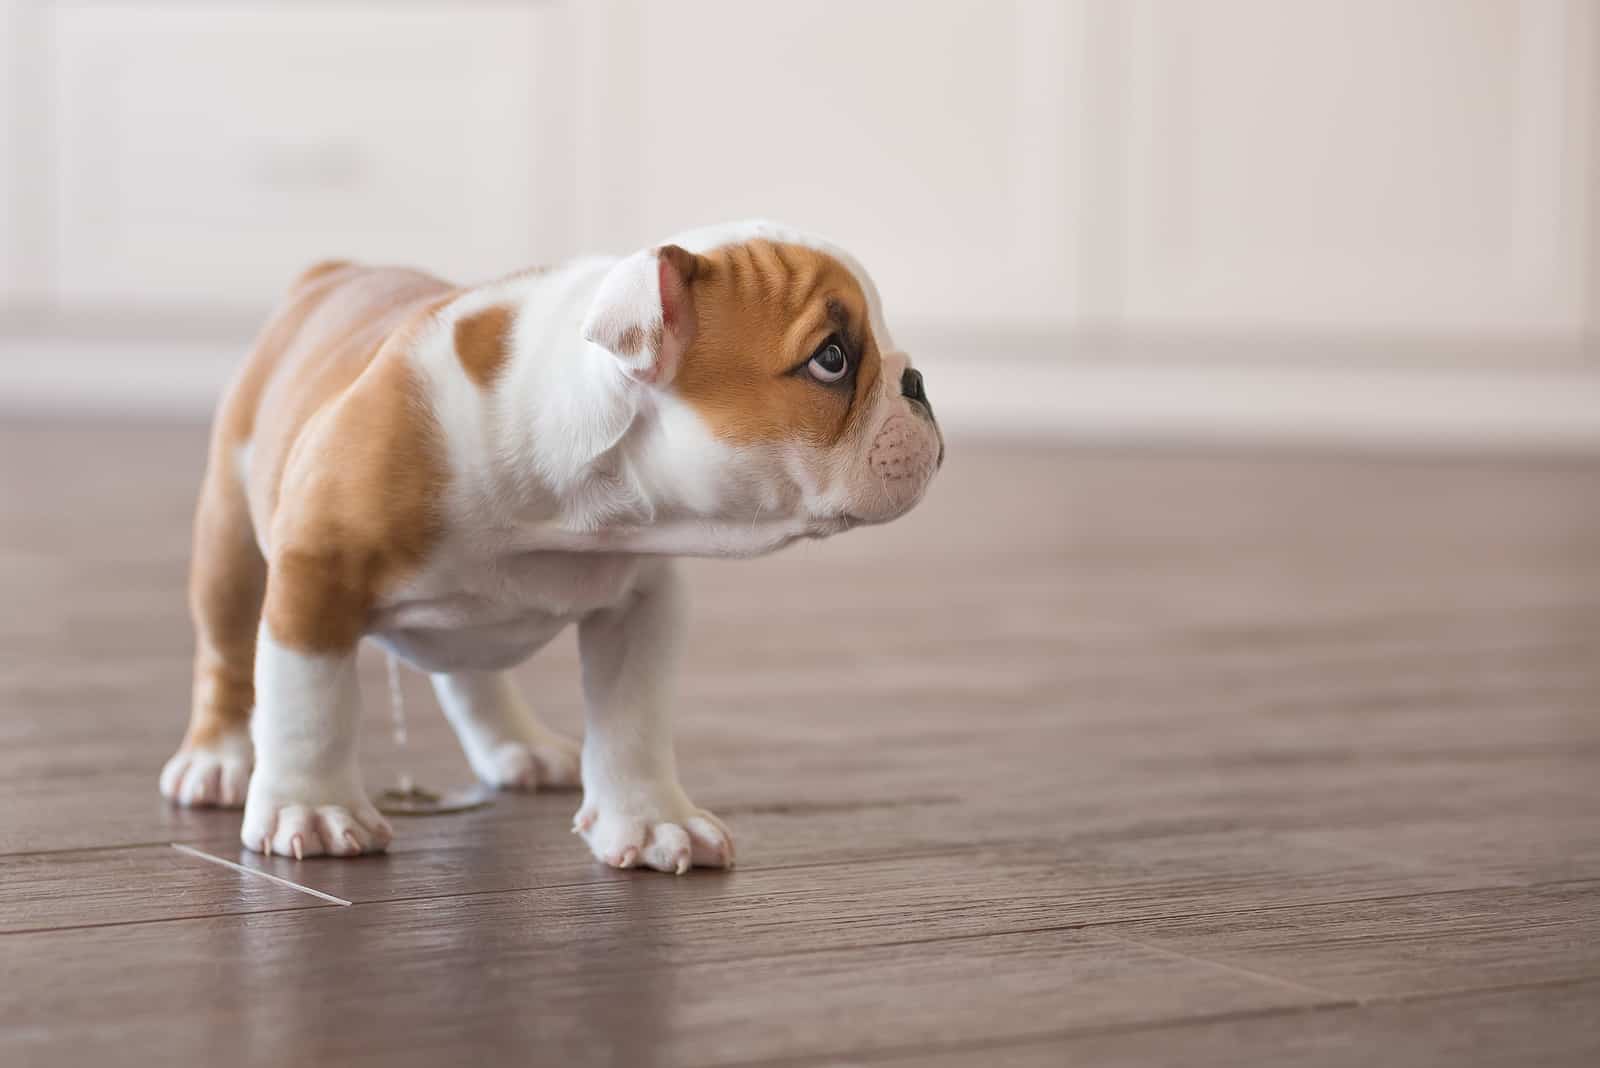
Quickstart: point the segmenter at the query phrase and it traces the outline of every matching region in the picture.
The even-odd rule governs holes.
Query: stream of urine
[[[408,795],[413,793],[415,784],[405,760],[408,755],[408,733],[404,699],[397,657],[390,651],[386,656],[391,712],[392,739],[401,759],[398,787],[399,794]]]
[[[465,787],[436,792],[418,786],[410,770],[409,736],[399,662],[392,653],[386,654],[391,716],[391,736],[397,753],[399,768],[397,785],[381,791],[374,799],[380,811],[392,814],[413,815],[429,815],[459,812],[484,807],[492,803],[493,789],[476,781]]]

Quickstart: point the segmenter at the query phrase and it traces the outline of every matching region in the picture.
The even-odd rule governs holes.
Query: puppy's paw
[[[488,775],[479,772],[480,776],[499,788],[525,790],[574,788],[580,784],[579,747],[561,738],[558,744],[530,744],[519,742],[505,742],[496,747],[490,757]]]
[[[668,789],[588,798],[575,817],[573,831],[584,838],[596,858],[616,868],[648,867],[658,871],[684,874],[692,867],[733,868],[735,856],[732,836],[719,818],[689,801],[680,788],[674,786]]]
[[[580,782],[580,747],[577,743],[553,732],[543,732],[534,740],[501,740],[475,753],[469,751],[469,759],[479,779],[498,788],[530,791],[538,789],[568,789],[577,787]]]
[[[213,741],[202,744],[185,744],[167,761],[160,776],[159,787],[163,796],[184,807],[238,807],[245,802],[253,759],[253,749],[247,730],[241,729],[221,735]]]
[[[250,788],[241,831],[241,841],[250,850],[300,859],[323,855],[343,857],[383,851],[392,839],[392,827],[355,783],[324,784],[301,782],[293,785],[265,782],[259,773]]]

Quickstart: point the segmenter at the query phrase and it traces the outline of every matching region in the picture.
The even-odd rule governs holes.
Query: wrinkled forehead
[[[881,300],[874,282],[858,260],[842,248],[827,239],[767,220],[747,220],[696,229],[676,235],[668,240],[690,251],[708,256],[720,250],[753,242],[767,242],[788,247],[797,254],[808,252],[831,263],[833,267],[848,277],[851,290],[860,296],[864,318],[879,348],[884,352],[896,351],[884,319]]]
[[[804,246],[758,239],[717,247],[701,256],[695,297],[703,331],[719,334],[730,327],[727,319],[735,319],[740,333],[761,333],[761,345],[746,345],[746,355],[770,363],[773,373],[789,368],[796,354],[820,343],[833,333],[849,339],[857,349],[872,339],[865,293],[851,271],[830,255]]]
[[[674,377],[673,390],[700,414],[718,438],[740,444],[790,443],[812,449],[832,449],[865,423],[879,392],[880,351],[870,321],[867,295],[854,272],[835,256],[814,247],[758,237],[715,244],[698,254],[692,289],[695,330]],[[812,355],[836,335],[847,357],[848,377],[824,385],[800,370]]]

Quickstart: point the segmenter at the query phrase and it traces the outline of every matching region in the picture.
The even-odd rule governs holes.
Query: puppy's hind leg
[[[543,724],[526,703],[508,671],[439,673],[432,676],[434,689],[478,779],[497,787],[523,790],[576,787],[580,781],[580,745]]]
[[[253,755],[248,726],[254,699],[253,675],[256,637],[268,568],[256,544],[244,491],[221,439],[214,446],[195,517],[189,596],[196,641],[191,712],[188,729],[179,749],[161,771],[160,788],[164,796],[182,805],[236,807],[244,803]]]
[[[349,856],[384,850],[392,838],[392,829],[365,794],[357,758],[360,698],[354,657],[366,610],[359,580],[368,567],[365,556],[346,556],[334,550],[275,548],[270,570],[265,610],[258,637],[256,665],[257,708],[251,725],[258,763],[250,783],[241,830],[243,845],[261,852],[298,857],[321,855]]]

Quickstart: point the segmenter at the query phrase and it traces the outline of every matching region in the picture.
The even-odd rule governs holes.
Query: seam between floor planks
[[[236,834],[219,835],[190,839],[165,839],[101,845],[70,847],[55,849],[0,851],[0,861],[16,858],[38,857],[45,856],[58,857],[84,853],[92,853],[171,846],[176,843],[198,847],[203,844],[213,844],[217,842],[231,843],[238,838]]]
[[[1353,1000],[1352,996],[1242,965],[1189,952],[1157,942],[1145,941],[1111,929],[1115,924],[1110,923],[1097,926],[1097,932],[1121,942],[1180,960],[1200,963],[1225,970],[1247,978],[1266,982],[1333,1002]]]
[[[199,920],[243,919],[255,916],[285,913],[295,913],[327,909],[340,909],[348,907],[329,902],[317,904],[261,908],[245,911],[210,913],[118,921],[94,922],[80,924],[58,925],[0,931],[0,939],[6,937],[142,926],[171,923],[181,923]]]
[[[1466,987],[1443,990],[1390,994],[1355,998],[1357,1004],[1363,1007],[1377,1005],[1402,1004],[1541,989],[1556,989],[1600,983],[1600,975],[1586,975],[1553,978],[1516,983],[1493,984],[1477,987]]]
[[[1236,1011],[1117,1024],[1051,1030],[945,1043],[917,1043],[852,1052],[847,1055],[826,1054],[722,1063],[718,1068],[804,1068],[815,1065],[838,1065],[843,1059],[849,1063],[894,1060],[916,1055],[931,1055],[969,1051],[976,1053],[1040,1044],[1056,1040],[1183,1029],[1233,1021],[1261,1019],[1307,1014],[1360,1011],[1361,1006],[1352,1001],[1340,1001]]]
[[[1087,1038],[1200,1028],[1222,1023],[1317,1014],[1348,1014],[1356,1018],[1369,1008],[1389,1005],[1440,1002],[1491,994],[1600,984],[1600,976],[1585,976],[1446,991],[1392,995],[1363,999],[1344,997],[1332,1001],[1117,1024],[1072,1028],[945,1043],[914,1043],[853,1052],[846,1057],[852,1063],[899,1060],[918,1055],[938,1055],[970,1051],[978,1053]],[[794,1058],[776,1058],[729,1062],[721,1068],[802,1068],[840,1063],[841,1054],[820,1054]]]

